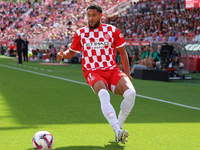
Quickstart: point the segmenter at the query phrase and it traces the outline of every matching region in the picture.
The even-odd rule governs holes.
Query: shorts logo
[[[89,75],[88,80],[89,81],[91,82],[95,80],[96,78],[96,77],[91,75],[91,73],[87,74]]]
[[[91,79],[91,81],[94,81],[96,77],[94,76],[92,76]]]

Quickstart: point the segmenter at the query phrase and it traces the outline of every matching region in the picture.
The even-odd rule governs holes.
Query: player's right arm
[[[72,43],[69,50],[68,50],[64,52],[63,52],[61,49],[59,53],[57,53],[57,61],[60,62],[63,58],[68,59],[72,58],[76,53],[81,51],[81,45],[82,47],[80,40],[81,40],[80,35],[80,33],[78,36],[77,32],[76,32],[73,39]]]
[[[61,50],[59,50],[61,51],[57,53],[57,61],[59,62],[64,58],[65,59],[69,59],[73,57],[76,53],[76,52],[68,50],[64,52]]]

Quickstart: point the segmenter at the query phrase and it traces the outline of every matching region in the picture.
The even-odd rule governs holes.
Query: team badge
[[[110,39],[110,35],[108,34],[104,34],[104,38],[108,40]]]

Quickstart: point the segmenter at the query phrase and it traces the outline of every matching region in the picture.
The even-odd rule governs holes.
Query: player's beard
[[[100,20],[93,26],[90,26],[89,22],[88,25],[89,23],[89,28],[94,29],[98,27],[101,23]]]

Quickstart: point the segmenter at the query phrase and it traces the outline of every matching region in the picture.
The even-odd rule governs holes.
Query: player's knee
[[[128,116],[130,113],[135,103],[136,91],[133,89],[129,89],[125,91],[123,95],[124,97],[124,99],[121,105],[121,107],[122,113],[126,116]]]
[[[126,99],[128,101],[132,102],[134,104],[135,103],[136,91],[133,89],[129,89],[125,91],[123,95],[124,99]]]
[[[101,89],[98,93],[98,94],[100,101],[110,101],[110,97],[109,92],[105,89]]]

